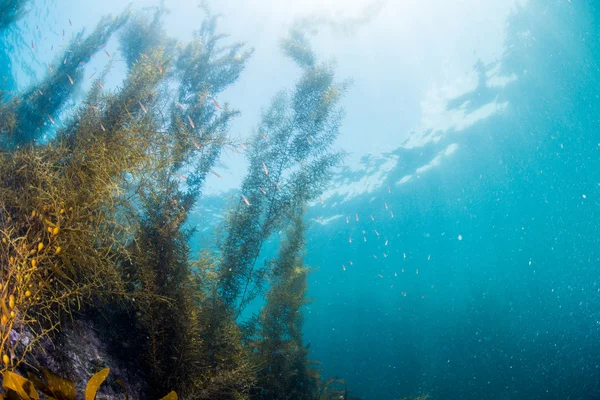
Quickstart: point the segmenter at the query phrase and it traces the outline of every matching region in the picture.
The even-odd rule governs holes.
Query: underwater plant
[[[280,92],[275,97],[269,109],[265,112],[248,148],[249,169],[240,189],[239,201],[229,214],[225,223],[225,236],[220,245],[222,260],[220,265],[219,294],[223,303],[237,318],[246,306],[261,292],[266,274],[265,269],[255,269],[255,264],[263,244],[275,232],[284,227],[300,206],[317,197],[324,189],[331,176],[331,170],[341,162],[343,153],[330,149],[338,134],[344,112],[338,105],[350,82],[336,82],[332,64],[316,64],[288,49],[308,45],[295,35],[282,43],[283,50],[302,68],[302,75],[293,93]]]
[[[10,26],[18,20],[28,11],[27,8],[30,2],[29,0],[0,0],[0,32]]]
[[[302,317],[301,307],[308,302],[306,298],[308,268],[304,265],[302,254],[305,244],[305,233],[304,212],[298,209],[280,246],[278,257],[269,263],[269,288],[266,294],[266,303],[262,308],[259,315],[250,323],[255,326],[247,325],[247,341],[256,363],[260,368],[257,373],[257,383],[252,398],[261,399],[313,399],[318,390],[318,377],[315,370],[311,370],[307,361],[308,349],[302,343]]]
[[[2,273],[0,277],[2,305],[1,342],[5,368],[19,365],[36,342],[53,331],[85,303],[104,295],[125,294],[117,261],[126,250],[126,244],[130,239],[130,228],[123,218],[123,210],[127,208],[121,185],[125,177],[134,177],[142,170],[146,171],[153,168],[148,148],[153,142],[149,120],[137,118],[133,108],[140,97],[151,92],[160,79],[159,74],[141,62],[125,82],[121,91],[111,95],[100,95],[98,91],[92,91],[85,105],[45,147],[28,145],[0,155],[0,220]],[[157,53],[151,56],[151,62],[161,55]],[[139,135],[144,132],[144,141]]]
[[[8,382],[22,382],[10,389],[33,398],[32,386],[16,377],[15,371],[32,360],[27,358],[43,338],[52,338],[68,319],[88,318],[105,328],[105,337],[123,357],[129,356],[150,383],[143,396],[154,399],[173,389],[187,399],[244,398],[283,398],[285,392],[299,398],[317,398],[320,390],[318,373],[307,360],[308,348],[301,344],[301,307],[305,302],[307,268],[301,263],[304,240],[304,207],[321,193],[344,154],[331,149],[344,115],[338,104],[349,83],[336,81],[333,64],[317,64],[303,35],[295,31],[283,44],[284,51],[303,69],[293,93],[278,93],[246,148],[251,165],[222,230],[215,253],[207,245],[197,256],[191,253],[192,232],[185,223],[200,198],[205,180],[224,148],[235,150],[237,143],[228,138],[229,125],[239,112],[217,99],[221,92],[237,81],[253,51],[242,43],[224,44],[225,36],[216,32],[218,18],[206,9],[206,18],[189,43],[181,44],[165,35],[161,20],[166,11],[161,5],[153,15],[126,12],[115,18],[105,17],[89,37],[79,34],[44,80],[0,104],[0,146],[0,250],[0,355]],[[120,41],[128,68],[121,88],[105,93],[103,83],[112,69],[110,64],[97,78],[83,103],[58,122],[83,74],[83,66],[118,29],[123,29]],[[264,243],[288,224],[293,224],[277,258],[259,269],[255,265]],[[245,306],[266,291],[267,302],[251,330],[238,320]],[[286,378],[277,382],[277,373]]]
[[[22,92],[15,95],[0,106],[0,149],[12,150],[37,140],[54,125],[65,105],[83,79],[84,66],[103,46],[117,29],[123,26],[129,15],[127,11],[116,17],[104,16],[90,35],[84,38],[84,32],[80,32],[69,44],[53,64],[48,66],[47,76],[39,83]]]
[[[36,400],[40,398],[38,391],[46,395],[49,399],[62,400],[76,400],[76,390],[74,382],[59,376],[46,368],[42,368],[43,378],[29,371],[28,375],[29,379],[22,376],[17,373],[9,371],[3,372],[2,379],[2,387],[6,393],[0,393],[0,399]],[[105,368],[92,376],[87,382],[84,394],[84,400],[94,400],[99,389],[106,379],[110,372],[110,368]],[[178,396],[173,390],[159,400],[177,400]],[[122,384],[125,391],[125,398],[129,399],[129,395],[126,385]]]
[[[186,229],[185,224],[192,208],[198,200],[205,179],[227,141],[226,136],[230,121],[239,113],[224,104],[222,108],[213,98],[237,80],[253,50],[243,50],[243,44],[222,45],[224,36],[216,33],[216,16],[210,15],[207,9],[207,17],[191,42],[184,46],[171,47],[181,49],[180,53],[168,52],[172,60],[176,60],[172,72],[167,64],[156,64],[156,69],[179,83],[174,100],[169,90],[162,95],[169,118],[160,122],[165,133],[161,146],[153,153],[163,167],[139,179],[143,184],[135,188],[137,206],[133,215],[137,227],[130,246],[130,257],[124,264],[131,296],[149,294],[136,302],[136,327],[140,336],[149,338],[141,347],[147,373],[152,383],[151,391],[156,392],[173,387],[190,398],[214,398],[214,393],[247,391],[246,384],[252,374],[248,363],[242,362],[240,368],[248,372],[238,373],[230,363],[238,359],[233,355],[243,351],[239,340],[231,340],[233,353],[221,356],[229,365],[208,365],[202,361],[208,358],[203,353],[201,334],[202,327],[209,324],[205,318],[211,318],[202,308],[203,287],[190,265],[190,238],[193,230]],[[133,44],[127,44],[131,37],[123,35],[121,46],[137,53],[141,45],[146,53],[157,43],[141,44],[135,35]],[[154,29],[152,37],[159,36],[161,11],[157,11],[149,29]],[[235,335],[235,324],[223,328],[222,335]]]
[[[163,17],[167,11],[164,4],[164,0],[162,0],[159,5],[155,8],[153,15],[149,15],[149,10],[141,10],[132,14],[121,30],[119,35],[120,51],[124,58],[126,64],[129,69],[140,59],[146,57],[148,52],[160,47],[164,49],[166,53],[172,54],[177,42],[166,34],[163,25]]]

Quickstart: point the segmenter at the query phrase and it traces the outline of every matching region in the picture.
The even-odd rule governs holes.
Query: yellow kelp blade
[[[45,368],[42,368],[42,372],[46,383],[46,387],[49,392],[58,400],[76,400],[76,395],[75,386],[73,382],[59,376],[55,374],[51,371]]]
[[[94,400],[98,389],[105,380],[111,370],[109,368],[105,368],[92,376],[88,382],[86,387],[85,394],[85,400]]]
[[[35,400],[39,399],[39,395],[35,390],[31,381],[15,373],[6,370],[3,374],[3,380],[2,387],[8,391],[11,390],[15,392],[24,400]]]
[[[178,397],[175,391],[173,391],[171,392],[161,399],[159,400],[178,400]]]

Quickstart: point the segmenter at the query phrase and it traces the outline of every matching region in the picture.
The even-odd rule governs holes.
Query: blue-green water
[[[305,307],[304,339],[310,346],[310,358],[321,361],[325,376],[342,376],[355,396],[364,399],[397,399],[411,395],[428,394],[434,399],[600,399],[600,91],[600,3],[591,0],[529,1],[513,10],[505,22],[504,51],[495,63],[476,63],[473,71],[480,76],[475,88],[446,100],[447,115],[460,114],[466,122],[442,131],[405,131],[394,126],[395,115],[388,115],[385,126],[406,141],[341,168],[328,191],[309,210],[310,225],[305,262],[315,268],[308,281],[312,303]],[[48,3],[40,1],[20,25],[4,33],[1,66],[10,90],[36,79],[40,66],[25,50],[36,26],[54,25],[53,15],[66,16],[59,1]],[[205,195],[196,221],[216,221],[225,197],[222,192]],[[346,134],[354,141],[375,141],[367,132],[355,132],[350,125],[342,130],[341,148]],[[347,120],[361,119],[366,126],[381,126],[366,112],[361,115],[351,107]],[[376,79],[382,87],[411,77],[380,76]],[[73,18],[86,12],[84,5],[72,10]],[[250,134],[251,126],[238,126],[239,135]],[[492,77],[507,77],[505,84],[493,84]],[[224,156],[222,169],[236,168]],[[394,99],[378,98],[376,102],[386,104]],[[358,101],[350,89],[348,102]],[[259,50],[262,43],[249,43]]]
[[[376,158],[397,160],[376,190],[335,207],[315,207],[313,214],[351,216],[349,225],[342,219],[311,229],[308,263],[322,266],[309,283],[314,302],[307,318],[306,333],[316,357],[327,361],[325,368],[352,381],[360,395],[370,398],[396,398],[397,394],[430,392],[435,398],[494,399],[588,399],[600,397],[600,282],[599,278],[600,112],[599,85],[600,11],[595,2],[577,2],[578,9],[566,1],[529,5],[507,20],[508,47],[498,67],[507,75],[515,74],[517,80],[500,89],[488,88],[484,77],[476,89],[450,103],[472,110],[492,100],[508,103],[504,111],[461,131],[449,132],[438,142],[411,149],[397,148]],[[416,177],[416,170],[452,144],[459,146],[456,153],[443,159],[441,165]],[[396,185],[403,176],[414,175],[406,184]],[[394,212],[393,220],[385,208],[384,201]],[[363,241],[362,229],[366,231],[367,243]],[[527,40],[519,34],[529,31]]]

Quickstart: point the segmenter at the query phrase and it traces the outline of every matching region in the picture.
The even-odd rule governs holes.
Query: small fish
[[[368,180],[369,179],[366,179],[363,185],[363,188],[365,188],[367,184]]]
[[[397,277],[397,272],[394,272],[394,276]]]
[[[36,30],[39,30],[39,26],[40,25],[36,26]]]
[[[221,109],[220,105],[218,103],[214,97],[212,98],[213,102],[217,109]]]
[[[406,259],[407,257],[406,253],[403,253],[403,258]]]
[[[54,119],[49,115],[48,116],[48,117],[51,123],[54,125],[55,123]]]
[[[307,142],[310,146],[311,142],[310,140],[307,136],[306,138]]]
[[[373,215],[370,215],[371,220],[374,221],[374,219]]]
[[[222,179],[223,179],[218,173],[214,172],[212,172],[217,178]]]
[[[99,80],[96,81],[98,85],[102,88],[104,88],[104,87],[103,83]]]
[[[359,221],[359,218],[357,212],[356,215],[356,221]]]
[[[63,39],[65,36],[65,32],[63,28],[62,35]]]
[[[96,73],[95,71],[94,73],[89,76],[88,79],[89,80],[93,78]]]
[[[42,91],[38,89],[38,93],[42,96],[44,95]]]
[[[248,206],[250,206],[251,205],[247,198],[242,194],[243,195],[241,195],[244,201],[247,205]]]
[[[390,187],[388,184],[388,193],[391,193]]]
[[[51,51],[53,51],[53,45],[51,45]]]
[[[143,58],[147,59],[148,57],[146,54],[142,53],[140,53],[140,56]]]
[[[100,128],[101,126],[102,131],[106,131],[106,130],[102,123],[100,123]]]
[[[427,259],[428,261],[432,258],[431,257],[429,254]]]
[[[380,274],[377,274],[378,277],[382,278],[384,277]]]
[[[349,222],[349,218],[350,217],[346,216],[346,221],[347,225]]]
[[[266,175],[270,174],[269,173],[269,171],[265,163],[263,161],[263,169]]]
[[[245,143],[242,143],[238,144],[245,150],[247,150],[247,147],[243,144]]]
[[[408,294],[404,291],[402,292],[401,292],[404,297],[408,296],[406,295]]]
[[[162,74],[163,73],[163,69],[161,65],[159,63],[157,66],[159,70],[159,72]]]
[[[71,75],[67,75],[70,83],[71,83],[72,86],[74,83],[73,79],[69,76]]]
[[[262,187],[259,187],[259,188],[264,195],[268,194],[267,193]]]
[[[50,65],[48,65],[49,71],[52,73],[54,70],[52,66]]]
[[[90,108],[95,110],[99,110],[99,107],[98,107],[94,105],[89,105]]]
[[[343,271],[346,271],[346,268],[344,264],[342,264],[342,267]]]
[[[276,187],[278,191],[282,191],[281,190],[278,184],[276,184]]]
[[[234,154],[238,155],[239,154],[237,150],[235,148],[231,148],[231,150]]]
[[[372,255],[374,259],[377,259],[377,256],[376,255]]]
[[[404,273],[405,271],[403,267],[401,270],[401,273]]]
[[[391,210],[390,212],[391,214],[391,218],[394,218],[394,214]]]
[[[69,20],[69,24],[72,28],[72,23],[70,19]]]
[[[191,127],[192,127],[193,130],[195,128],[195,126],[190,116],[188,115],[187,117]]]
[[[68,58],[64,58],[63,64],[66,65],[67,59]]]
[[[321,217],[318,217],[316,218],[318,222],[322,223],[322,221]]]
[[[143,104],[138,100],[138,102],[142,109],[144,113],[147,113],[147,110]]]
[[[104,51],[105,53],[108,57],[109,58],[111,58],[111,56],[105,49]]]
[[[387,258],[387,253],[383,253],[384,258]]]
[[[365,235],[364,238],[364,242],[368,241],[367,240]]]
[[[349,237],[349,243],[352,243],[352,239],[353,238]]]
[[[185,109],[184,105],[179,102],[176,102],[176,106],[180,107],[182,110],[186,110]]]
[[[379,234],[377,230],[374,230],[375,233],[378,237],[379,235]]]
[[[349,263],[352,267],[353,263],[352,260],[351,262],[350,260]]]
[[[260,134],[265,141],[268,142],[268,139],[264,134],[260,133]]]
[[[31,45],[32,50],[35,50],[34,42],[32,40]]]
[[[201,150],[201,147],[199,145],[196,141],[192,140],[193,143],[198,150]]]
[[[384,202],[384,203],[386,210],[388,210],[388,206],[386,202]]]
[[[186,181],[187,180],[186,177],[178,173],[175,174],[183,181]]]
[[[321,197],[319,197],[319,200],[322,205],[324,205],[324,203]]]
[[[387,239],[385,242],[385,246],[387,246],[389,242]]]

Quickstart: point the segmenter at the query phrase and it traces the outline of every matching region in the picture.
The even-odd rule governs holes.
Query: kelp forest
[[[310,267],[304,264],[307,205],[322,193],[334,168],[342,163],[343,152],[332,147],[344,118],[339,103],[350,83],[336,78],[334,64],[318,60],[301,21],[281,41],[281,50],[300,71],[293,88],[284,88],[265,107],[261,120],[246,143],[231,138],[229,126],[238,115],[235,105],[220,101],[220,93],[237,82],[254,50],[246,44],[233,42],[219,30],[219,17],[205,7],[205,18],[187,44],[166,36],[162,23],[165,8],[105,16],[92,31],[77,33],[48,67],[42,80],[20,92],[3,91],[0,107],[0,327],[3,399],[74,398],[158,399],[348,399],[350,395],[343,379],[323,376],[302,337],[302,316]],[[200,244],[189,221],[190,212],[202,202],[203,186],[223,151],[240,152],[250,163],[236,197],[227,204],[226,217],[209,241]],[[95,56],[114,58],[103,45],[114,36],[127,69],[124,81],[115,91],[103,88],[114,63],[93,77],[84,76],[85,65]],[[27,1],[3,0],[0,11],[0,30],[12,25],[29,9]],[[259,262],[264,243],[277,236],[280,248],[275,258]],[[93,82],[83,101],[72,107],[73,94],[83,82]],[[248,316],[247,306],[259,297],[265,300],[259,312]],[[94,340],[102,342],[103,354],[88,355]],[[85,338],[74,346],[75,334]]]

